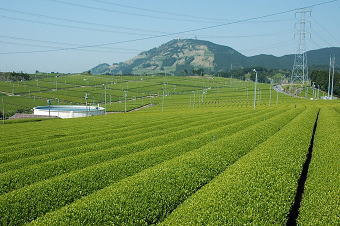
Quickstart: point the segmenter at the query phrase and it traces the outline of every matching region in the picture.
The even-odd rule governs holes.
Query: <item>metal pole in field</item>
[[[329,71],[328,84],[328,88],[327,93],[328,99],[330,96],[330,91],[331,87],[330,89],[331,83],[331,72],[332,62],[332,58],[330,55],[330,60]]]
[[[106,104],[107,100],[106,95],[106,86],[107,85],[103,84],[104,88],[104,105],[105,107],[104,112],[106,115]]]
[[[278,91],[276,91],[276,106],[278,103],[278,97],[279,99],[278,95]]]
[[[271,81],[270,87],[269,100],[269,106],[271,106],[272,90],[272,83]]]
[[[47,100],[49,107],[49,115],[50,117],[50,112],[51,100],[49,99]]]
[[[257,73],[256,69],[253,69],[254,73],[255,71],[255,76],[254,91],[254,99],[253,108],[256,109],[256,92],[257,78]]]
[[[85,97],[85,101],[86,107],[87,108],[88,102],[88,94],[86,92],[84,99]],[[90,108],[87,109],[89,112]]]
[[[4,103],[4,99],[2,96],[2,114],[3,124],[5,124],[5,110]]]
[[[164,99],[165,91],[164,93],[164,88],[163,86],[163,90],[162,103],[162,108],[161,109],[163,113],[164,110]]]
[[[334,84],[334,80],[335,68],[335,56],[333,56],[332,72],[331,89],[331,99],[333,99]]]
[[[125,105],[124,111],[126,114],[127,110],[127,102],[126,104],[127,100],[127,91],[124,91]]]
[[[248,87],[246,87],[246,107],[248,104],[248,98],[249,100],[248,95]]]
[[[58,82],[57,78],[58,80],[58,75],[54,76],[56,77],[56,92],[58,89]]]

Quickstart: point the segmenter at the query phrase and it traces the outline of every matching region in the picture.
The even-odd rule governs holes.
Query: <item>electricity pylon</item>
[[[311,24],[310,21],[305,18],[312,16],[311,15],[311,10],[309,9],[303,9],[300,11],[295,12],[295,16],[298,20],[295,24],[295,30],[294,38],[297,38],[298,42],[297,53],[296,51],[292,72],[291,79],[291,83],[300,83],[304,84],[305,83],[309,80],[308,75],[307,57],[306,52],[306,38],[307,36],[311,37],[311,33],[307,31],[307,27],[311,28]]]

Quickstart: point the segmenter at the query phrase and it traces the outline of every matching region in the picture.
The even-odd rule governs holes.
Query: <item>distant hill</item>
[[[175,39],[155,48],[142,52],[135,57],[127,61],[110,65],[106,63],[101,64],[95,67],[90,70],[92,74],[146,74],[151,73],[155,74],[162,73],[191,74],[192,70],[196,70],[202,68],[206,72],[228,71],[231,67],[238,68],[257,66],[265,67],[271,69],[291,69],[294,59],[294,54],[287,55],[279,57],[264,54],[248,57],[227,46],[219,45],[208,41],[191,39]],[[322,66],[327,66],[329,63],[329,57],[330,53],[335,54],[336,58],[340,60],[340,47],[332,47],[308,51],[307,53],[309,66],[315,65]],[[338,60],[336,66],[339,68],[340,64]]]

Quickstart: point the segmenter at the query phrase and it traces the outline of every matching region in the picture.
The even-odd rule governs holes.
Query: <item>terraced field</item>
[[[200,106],[187,105],[180,97],[168,96],[167,110],[162,112],[159,106],[145,111],[86,118],[5,124],[0,126],[0,225],[66,225],[93,224],[97,225],[112,224],[119,225],[164,224],[168,225],[273,224],[284,224],[288,222],[297,222],[305,224],[337,224],[339,210],[339,199],[334,198],[339,194],[339,168],[337,163],[339,146],[339,106],[310,106],[305,104],[277,106],[260,105],[255,111],[250,108],[231,107],[222,105],[206,107],[202,101]],[[180,100],[184,108],[173,108]],[[309,165],[307,156],[312,156]],[[308,176],[303,174],[307,167]],[[324,136],[330,132],[332,136]]]
[[[30,112],[33,107],[40,105],[46,105],[47,98],[52,100],[52,104],[85,104],[85,98],[86,94],[88,104],[97,106],[98,104],[106,108],[108,112],[122,112],[132,110],[147,105],[158,105],[157,111],[161,108],[165,111],[174,107],[183,109],[203,107],[222,107],[226,106],[251,107],[253,102],[253,90],[254,84],[250,81],[242,81],[234,79],[207,76],[203,77],[167,76],[100,76],[80,75],[77,74],[73,75],[64,75],[58,78],[51,76],[40,77],[27,81],[18,82],[0,81],[0,88],[1,98],[4,98],[4,105],[0,99],[0,115],[4,109],[7,118],[17,112]],[[269,84],[258,84],[257,95],[257,104],[266,106],[273,105],[290,104],[297,101],[289,96],[271,91]],[[32,74],[32,79],[36,76]]]

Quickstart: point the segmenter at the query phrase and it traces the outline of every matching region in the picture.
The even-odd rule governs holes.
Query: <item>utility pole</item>
[[[58,79],[59,75],[54,76],[56,77],[56,92],[58,89]]]
[[[125,103],[124,111],[126,114],[127,110],[127,102],[126,104],[127,100],[127,92],[125,89],[124,93]]]
[[[335,68],[335,56],[333,56],[332,69],[332,73],[331,88],[331,99],[333,99],[333,94],[334,86],[334,82]]]
[[[2,96],[2,114],[3,124],[5,124],[5,108],[4,103],[4,99]]]
[[[258,75],[257,77],[257,73],[256,69],[253,69],[254,73],[255,71],[255,76],[254,91],[254,100],[253,107],[255,111],[256,108],[256,91],[257,79]]]
[[[88,101],[88,94],[86,92],[84,99],[85,97],[85,101],[86,107],[87,109]],[[90,109],[91,108],[88,108],[88,112]]]
[[[329,98],[330,97],[331,83],[331,75],[332,61],[332,56],[330,56],[329,72],[328,84],[327,97]]]
[[[276,91],[276,106],[278,103],[278,97],[279,99],[278,94],[280,92]]]
[[[307,31],[306,25],[310,25],[308,26],[311,27],[311,23],[306,18],[307,16],[311,17],[311,10],[305,8],[301,10],[296,12],[295,15],[296,19],[298,20],[295,24],[295,30],[294,37],[298,36],[298,44],[297,51],[295,55],[294,63],[292,71],[291,79],[291,83],[301,83],[303,84],[309,80],[308,75],[307,59],[306,50],[306,38],[307,34],[310,38],[311,37],[311,33]]]
[[[49,99],[48,98],[47,102],[49,106],[49,118],[50,116],[50,112],[51,104],[51,100]]]
[[[163,113],[164,110],[164,98],[165,94],[164,85],[163,83],[163,90],[162,103],[162,108],[161,109]]]
[[[105,106],[104,112],[106,115],[106,105],[107,101],[106,92],[106,86],[107,85],[103,84],[104,88],[104,105],[105,103],[104,107]]]
[[[269,106],[271,106],[271,102],[272,92],[272,80],[270,80],[270,87],[269,100]]]

